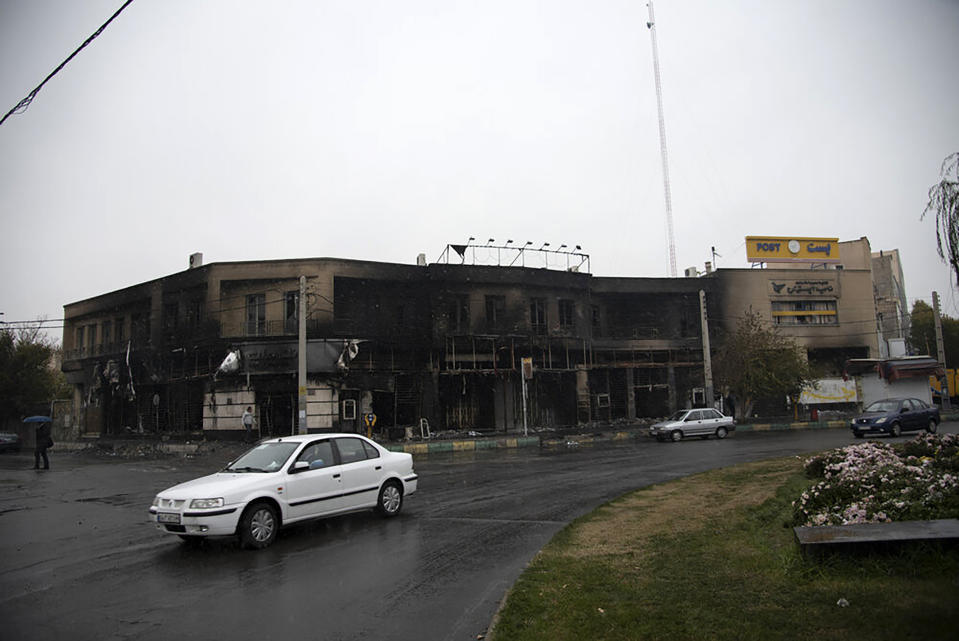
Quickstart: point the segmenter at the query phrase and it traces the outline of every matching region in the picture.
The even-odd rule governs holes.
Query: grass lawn
[[[959,639],[959,549],[926,545],[893,552],[827,557],[816,562],[802,559],[790,525],[793,502],[812,482],[803,475],[802,459],[793,457],[721,469],[633,492],[605,505],[566,527],[538,554],[510,592],[488,638],[497,641],[635,639],[800,639],[804,640]],[[836,604],[841,598],[849,603],[845,608]]]

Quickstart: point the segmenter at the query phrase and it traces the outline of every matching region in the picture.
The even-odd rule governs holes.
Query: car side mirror
[[[296,461],[293,465],[290,471],[292,473],[297,473],[309,470],[310,468],[310,463],[303,461]]]

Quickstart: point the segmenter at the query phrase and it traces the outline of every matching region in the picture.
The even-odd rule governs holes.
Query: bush
[[[937,435],[925,434],[901,446],[870,442],[845,447],[812,457],[805,462],[806,477],[821,480],[806,490],[793,504],[795,525],[840,525],[858,523],[947,518],[959,518],[959,438],[951,434]]]

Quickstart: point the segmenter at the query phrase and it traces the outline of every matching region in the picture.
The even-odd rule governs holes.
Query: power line
[[[127,0],[117,11],[56,68],[34,89],[0,120],[0,126],[12,115],[25,112],[44,85],[54,76],[83,49],[101,34],[105,29],[133,0]]]

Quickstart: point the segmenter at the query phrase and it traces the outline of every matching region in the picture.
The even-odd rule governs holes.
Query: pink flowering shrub
[[[806,476],[820,480],[809,488],[793,503],[795,525],[836,525],[860,523],[945,518],[959,518],[959,437],[951,434],[936,435],[924,434],[900,447],[870,441],[830,451],[808,459],[805,463]]]

